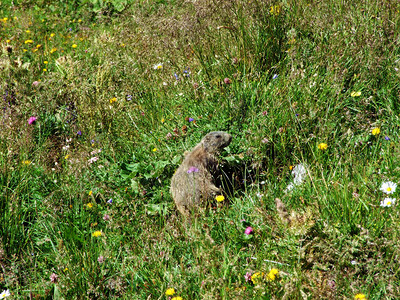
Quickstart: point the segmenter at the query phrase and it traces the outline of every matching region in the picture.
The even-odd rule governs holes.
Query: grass
[[[0,291],[9,290],[12,298],[63,299],[88,298],[167,299],[180,296],[184,299],[352,299],[359,293],[370,299],[396,299],[400,297],[399,272],[399,209],[396,201],[390,208],[380,206],[385,197],[397,198],[398,190],[388,196],[379,189],[384,181],[399,182],[399,56],[399,3],[387,0],[378,5],[369,1],[346,2],[334,0],[318,2],[301,1],[200,1],[104,1],[70,1],[49,5],[44,1],[3,3],[0,7],[0,86],[2,98],[0,129]],[[233,135],[233,142],[221,153],[220,164],[223,175],[216,180],[225,190],[226,201],[207,205],[188,222],[177,211],[169,192],[170,179],[184,156],[208,131],[223,130]],[[300,164],[307,167],[301,182],[288,192],[287,186],[295,179],[291,168]],[[288,214],[277,209],[275,198],[280,198]],[[279,271],[276,278],[268,276],[273,268]],[[253,227],[253,234],[244,234],[247,227]],[[321,143],[327,143],[325,151],[318,148]],[[37,117],[34,123],[28,124],[29,117]],[[164,294],[172,287],[175,295]]]

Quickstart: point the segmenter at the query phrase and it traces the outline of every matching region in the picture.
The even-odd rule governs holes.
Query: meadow
[[[400,2],[393,0],[326,1],[192,0],[32,1],[0,1],[0,267],[0,299],[372,299],[400,299],[400,228],[397,184],[400,178],[400,70]],[[233,136],[231,144],[221,152],[219,158],[222,175],[217,180],[225,192],[223,201],[211,201],[187,220],[179,214],[169,193],[170,180],[185,155],[207,133],[214,130],[226,131]]]

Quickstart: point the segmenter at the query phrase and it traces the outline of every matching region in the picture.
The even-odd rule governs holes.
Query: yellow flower
[[[35,46],[37,47],[35,48],[39,49],[41,46],[41,44],[39,44]]]
[[[88,195],[89,193],[89,196],[91,196],[93,192],[91,191],[93,190],[89,191]]]
[[[8,19],[9,18],[5,17],[1,20],[5,23],[6,23]]]
[[[79,18],[78,22],[82,22],[81,18],[80,20]]]
[[[92,208],[93,206],[93,204],[92,203],[88,203],[87,206],[87,208]]]
[[[109,100],[110,104],[111,104],[117,101],[117,99],[118,98],[114,97]]]
[[[153,150],[151,151],[156,152],[157,150],[157,148],[153,148]]]
[[[54,37],[55,35],[56,34],[52,33],[51,32],[50,37]]]
[[[289,168],[291,170],[293,170],[294,166],[292,165],[290,165]]]
[[[329,146],[325,143],[321,143],[318,145],[318,149],[322,150],[326,150],[328,147]]]
[[[267,279],[271,281],[275,280],[277,275],[279,274],[279,270],[275,268],[272,268],[268,274],[267,275]]]
[[[29,42],[29,44],[33,43],[33,40],[27,40],[23,43],[28,44]]]
[[[37,52],[39,50],[36,48],[31,52]]]
[[[21,164],[27,165],[31,164],[31,161],[29,160],[25,160],[21,162],[23,163]]]
[[[57,48],[52,48],[50,51],[51,54],[55,52],[56,50],[57,52]]]
[[[251,281],[254,283],[252,284],[258,284],[263,277],[264,277],[264,273],[262,272],[258,272],[254,273],[251,277]]]
[[[361,96],[361,91],[356,91],[358,92],[354,91],[352,92],[351,93],[351,97],[357,97]]]
[[[183,298],[179,296],[175,297],[174,297],[170,300],[183,300]]]
[[[376,135],[380,134],[380,128],[376,128],[372,129],[372,135]]]
[[[163,117],[161,120],[161,123],[164,123],[165,121],[165,119]]]
[[[30,30],[26,30],[26,33],[30,33]]]
[[[29,50],[23,49],[23,52],[27,52]]]
[[[92,233],[93,238],[94,237],[98,237],[102,235],[102,232],[100,231],[96,231]]]
[[[64,272],[68,271],[68,270],[67,266],[64,270]]]
[[[119,46],[124,47],[126,45],[123,43]]]
[[[66,160],[71,156],[68,154],[64,157],[65,159]]]
[[[280,14],[280,6],[278,5],[273,5],[275,6],[271,6],[270,9],[270,14],[277,16]]]
[[[221,202],[225,200],[225,197],[223,195],[219,195],[215,197],[215,198],[217,202]]]
[[[365,294],[359,293],[360,294],[356,294],[354,297],[354,299],[362,300],[366,300],[366,298]]]
[[[48,64],[48,61],[44,61],[44,64]]]
[[[8,39],[7,38],[6,43],[10,43],[10,41],[12,40]]]
[[[78,45],[74,44],[73,43],[72,48],[77,48],[77,46]]]
[[[45,68],[44,67],[43,72],[46,72],[48,70]]]
[[[165,295],[170,296],[174,295],[175,293],[175,292],[174,288],[168,288],[165,293]]]

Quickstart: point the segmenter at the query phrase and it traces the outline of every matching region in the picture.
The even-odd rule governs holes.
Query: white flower
[[[98,150],[94,150],[89,154],[94,155],[101,153],[101,149],[96,149]]]
[[[0,299],[3,299],[11,295],[10,294],[10,293],[8,289],[6,290],[4,290],[0,295]]]
[[[391,207],[393,204],[394,206],[394,204],[396,200],[395,198],[385,198],[382,202],[381,200],[380,206],[385,207]]]
[[[397,185],[396,183],[389,181],[385,182],[383,182],[381,187],[380,190],[387,194],[393,194],[395,192]]]
[[[286,192],[290,191],[296,186],[301,185],[304,181],[306,177],[307,172],[306,165],[302,164],[299,164],[295,166],[292,171],[292,175],[294,176],[293,183],[291,183],[287,186],[286,191]]]
[[[155,65],[154,64],[153,69],[158,70],[163,69],[163,64],[161,63],[159,63]]]
[[[93,164],[92,163],[97,161],[98,159],[98,157],[93,157],[89,159],[88,162],[89,164]]]

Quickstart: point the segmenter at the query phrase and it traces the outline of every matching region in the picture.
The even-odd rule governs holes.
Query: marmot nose
[[[228,142],[229,144],[232,140],[232,135],[229,134],[228,137]]]

